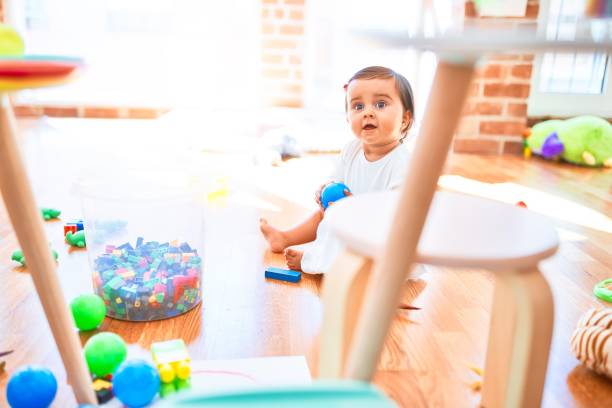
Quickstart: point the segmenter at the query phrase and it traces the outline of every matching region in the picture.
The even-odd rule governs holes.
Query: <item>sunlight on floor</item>
[[[333,168],[333,160],[331,155],[317,155],[304,157],[296,160],[290,160],[283,162],[278,167],[272,166],[253,166],[252,178],[255,185],[263,190],[282,198],[287,201],[307,209],[316,209],[317,206],[314,198],[315,192],[321,185],[330,180]]]
[[[228,200],[228,204],[232,204],[246,206],[258,209],[259,210],[264,210],[274,212],[282,212],[282,207],[267,200],[259,198],[252,194],[241,192],[236,192],[235,194],[231,195]]]
[[[525,202],[529,210],[560,220],[607,233],[612,233],[612,219],[594,210],[566,199],[528,187],[509,182],[492,184],[454,175],[445,175],[440,177],[438,185],[443,188],[504,202],[515,205],[519,200]],[[570,240],[580,240],[576,233],[565,230],[561,230],[560,234],[562,238],[566,237]]]
[[[584,241],[587,239],[584,235],[559,227],[556,227],[557,231],[559,235],[560,240],[563,241],[577,242]]]

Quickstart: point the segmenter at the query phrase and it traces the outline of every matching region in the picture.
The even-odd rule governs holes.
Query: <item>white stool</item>
[[[509,52],[533,53],[564,50],[605,51],[612,50],[610,38],[595,38],[586,30],[572,40],[550,39],[544,29],[539,32],[497,29],[476,30],[465,27],[463,31],[446,33],[433,37],[409,37],[405,32],[371,31],[361,32],[364,40],[394,47],[409,47],[436,52],[438,62],[425,112],[405,180],[399,192],[349,198],[335,205],[327,216],[334,219],[335,229],[348,246],[326,278],[324,289],[325,312],[320,367],[322,376],[342,376],[363,380],[371,379],[400,298],[402,283],[414,262],[428,262],[444,265],[483,267],[494,271],[496,283],[482,401],[486,407],[508,407],[539,406],[545,377],[553,320],[552,294],[537,266],[538,261],[552,255],[559,243],[552,228],[538,218],[521,209],[480,199],[448,194],[435,194],[437,184],[471,84],[476,62],[482,55]],[[434,196],[438,196],[436,210],[429,211]],[[393,200],[399,202],[393,211]],[[381,211],[388,204],[391,208]]]
[[[489,407],[539,405],[545,377],[553,325],[553,304],[551,290],[537,267],[538,262],[552,255],[557,249],[559,243],[556,231],[544,218],[522,208],[495,201],[453,192],[436,192],[418,246],[416,262],[449,267],[487,268],[494,274],[495,284],[484,379],[482,405]],[[324,315],[323,330],[327,335],[321,347],[320,377],[344,377],[349,363],[352,334],[360,313],[361,303],[367,286],[376,287],[377,275],[386,272],[376,268],[386,246],[399,198],[399,192],[382,192],[350,197],[335,204],[327,213],[331,227],[347,248],[325,277],[324,304],[330,308]]]

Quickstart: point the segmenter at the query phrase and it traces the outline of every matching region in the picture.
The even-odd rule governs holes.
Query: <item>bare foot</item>
[[[301,261],[303,256],[303,251],[300,251],[288,248],[284,253],[289,269],[297,271],[302,271],[301,265]]]
[[[269,225],[265,218],[260,218],[260,229],[268,243],[272,252],[279,253],[283,252],[287,247],[287,240],[283,232]]]

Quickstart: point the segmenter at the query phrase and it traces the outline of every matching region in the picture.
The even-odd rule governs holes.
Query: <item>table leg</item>
[[[354,342],[347,361],[347,377],[363,380],[371,380],[386,336],[400,299],[402,285],[411,266],[415,259],[416,249],[437,184],[438,179],[446,159],[471,81],[474,69],[473,61],[460,65],[440,61],[432,85],[432,90],[405,181],[402,187],[397,209],[380,267],[374,275],[367,291],[362,314],[356,328]]]
[[[27,265],[63,361],[72,388],[79,403],[97,404],[96,398],[92,387],[91,378],[82,355],[81,346],[70,312],[65,302],[60,284],[55,271],[56,266],[43,228],[40,210],[37,207],[16,142],[14,117],[8,96],[5,92],[1,95],[0,118],[0,189],[12,224],[27,261]]]

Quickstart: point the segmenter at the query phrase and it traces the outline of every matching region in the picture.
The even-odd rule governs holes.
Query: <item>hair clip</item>
[[[348,87],[348,83],[347,83],[343,85],[343,89],[346,91]]]

